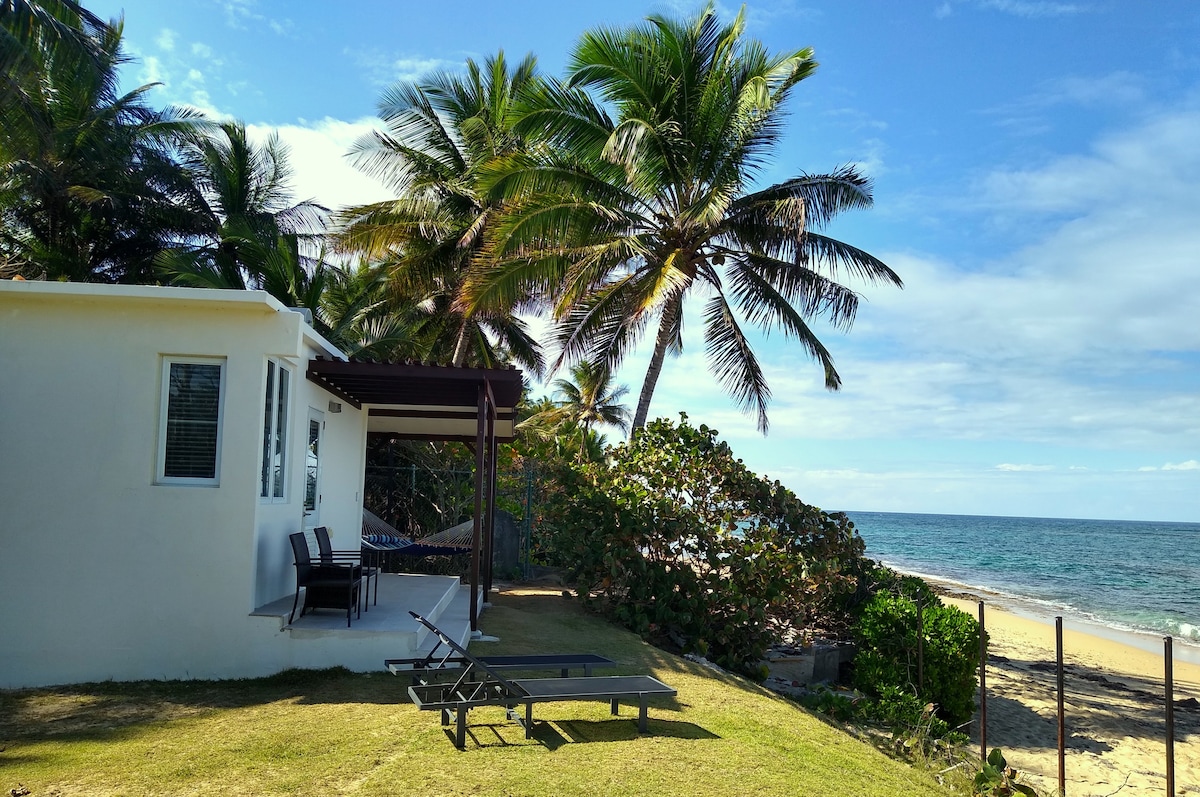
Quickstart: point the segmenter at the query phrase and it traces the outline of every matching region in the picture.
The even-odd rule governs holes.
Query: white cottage
[[[261,292],[160,287],[0,281],[0,658],[0,689],[97,680],[250,677],[295,666],[379,669],[385,657],[406,655],[423,641],[397,602],[430,591],[430,583],[393,575],[381,591],[380,602],[349,630],[311,615],[287,625],[296,581],[288,534],[322,524],[330,529],[336,548],[358,549],[367,433],[473,441],[477,451],[476,552],[486,551],[495,441],[510,438],[521,378],[518,371],[354,363],[314,331],[302,315]],[[479,557],[469,592],[443,578],[418,609],[474,629],[488,576],[487,557]]]

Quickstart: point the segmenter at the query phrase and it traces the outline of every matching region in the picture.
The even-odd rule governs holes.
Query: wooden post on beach
[[[980,641],[980,658],[979,669],[980,691],[980,739],[981,759],[987,761],[987,747],[986,736],[987,720],[986,703],[987,699],[986,684],[987,644],[985,625],[985,614],[984,603],[981,599],[978,603],[978,610]]]
[[[1175,797],[1174,736],[1173,695],[1173,637],[1168,635],[1164,637],[1165,681],[1166,729],[1166,773],[1167,793],[1168,797]]]
[[[1057,676],[1058,746],[1058,769],[1059,791],[1060,797],[1065,797],[1065,745],[1066,741],[1065,726],[1064,684],[1063,643],[1063,616],[1056,616]]]

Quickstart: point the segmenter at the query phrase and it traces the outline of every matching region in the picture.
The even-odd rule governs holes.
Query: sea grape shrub
[[[870,577],[870,585],[873,593],[884,591],[919,602],[923,605],[928,606],[942,603],[938,596],[924,579],[914,576],[900,573],[885,566],[877,565],[873,570]]]
[[[501,460],[497,489],[498,496],[509,496],[510,505],[506,506],[498,499],[498,504],[518,517],[529,531],[526,554],[530,563],[541,566],[568,566],[556,552],[556,535],[555,518],[548,514],[548,508],[561,502],[566,485],[577,473],[576,453],[554,439],[546,439],[534,434],[521,433],[513,443],[497,447]],[[516,505],[516,511],[509,509],[511,505]]]
[[[975,619],[955,607],[945,606],[935,596],[931,603],[923,600],[922,631],[924,638],[923,662],[924,688],[918,684],[917,603],[907,596],[882,590],[862,607],[855,629],[858,651],[853,661],[854,685],[869,695],[879,698],[892,688],[900,688],[936,705],[938,715],[953,728],[968,721],[975,709],[976,675],[979,663],[979,626]]]
[[[798,500],[786,487],[754,475],[709,426],[691,427],[683,414],[680,424],[661,419],[649,424],[628,443],[612,449],[610,462],[560,468],[558,488],[547,508],[548,526],[554,529],[550,558],[568,569],[578,594],[586,603],[645,636],[705,655],[722,666],[762,678],[759,663],[770,644],[816,625],[849,624],[846,616],[831,617],[837,598],[854,587],[854,578],[842,574],[847,563],[862,557],[864,545],[844,516],[827,514]]]

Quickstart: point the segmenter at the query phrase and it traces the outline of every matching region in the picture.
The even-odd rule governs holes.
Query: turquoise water
[[[867,545],[867,555],[899,570],[961,585],[994,592],[1045,616],[1058,614],[1120,630],[1172,636],[1190,644],[1200,644],[1200,524],[853,512],[847,512]]]

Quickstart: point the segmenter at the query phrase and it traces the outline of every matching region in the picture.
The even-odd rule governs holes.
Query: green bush
[[[678,425],[661,419],[645,426],[630,443],[612,449],[610,463],[564,464],[554,476],[557,488],[547,501],[544,527],[554,531],[544,546],[550,562],[567,568],[581,598],[631,629],[686,650],[702,652],[722,666],[761,678],[759,663],[769,645],[810,628],[849,629],[849,617],[839,608],[838,599],[855,587],[856,579],[843,570],[857,568],[864,546],[845,515],[830,515],[803,503],[787,488],[752,474],[708,426],[691,427],[684,418]]]
[[[935,596],[930,604],[924,602],[922,615],[924,687],[918,684],[917,605],[914,600],[901,594],[881,591],[863,606],[855,628],[855,636],[859,648],[853,663],[855,686],[870,695],[880,697],[890,687],[898,688],[936,705],[938,716],[954,727],[969,721],[975,707],[976,675],[979,663],[979,626],[975,619],[955,607],[944,606]]]
[[[919,735],[924,739],[934,740],[943,739],[953,732],[946,720],[931,714],[936,708],[935,704],[927,702],[911,692],[895,686],[883,686],[878,697],[861,700],[858,715],[865,720],[891,729],[896,738],[909,739]]]

